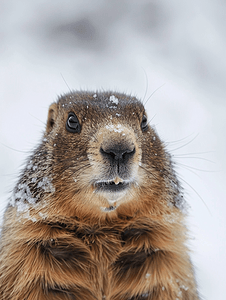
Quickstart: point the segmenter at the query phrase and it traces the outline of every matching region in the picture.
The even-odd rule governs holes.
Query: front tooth
[[[114,181],[114,182],[117,186],[121,181],[122,184],[123,180],[118,177],[116,177]]]

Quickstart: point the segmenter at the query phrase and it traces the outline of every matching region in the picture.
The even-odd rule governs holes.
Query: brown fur
[[[55,103],[50,106],[45,134],[40,144],[29,159],[10,200],[9,205],[5,213],[1,237],[0,260],[0,299],[5,300],[75,300],[79,299],[90,300],[104,299],[109,300],[149,299],[156,300],[195,300],[199,299],[186,243],[187,238],[184,223],[184,214],[181,208],[183,199],[170,156],[154,130],[148,125],[143,131],[141,127],[142,118],[146,113],[143,106],[136,98],[116,93],[99,93],[77,92],[63,96]],[[81,132],[68,132],[65,125],[70,112],[74,112],[79,120]],[[106,191],[110,180],[112,186],[117,188],[125,184],[128,180],[128,188],[119,193]],[[113,152],[126,148],[122,162]],[[102,190],[98,190],[98,186],[102,186]]]

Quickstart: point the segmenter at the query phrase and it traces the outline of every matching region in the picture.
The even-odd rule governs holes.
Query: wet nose
[[[130,159],[131,158],[132,158],[135,153],[135,147],[132,148],[132,150],[125,147],[116,146],[112,147],[104,149],[101,146],[100,151],[100,152],[102,155],[104,157],[108,159],[113,162],[124,162],[124,163]]]

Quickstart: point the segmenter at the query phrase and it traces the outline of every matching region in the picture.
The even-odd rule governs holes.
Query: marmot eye
[[[143,116],[141,124],[141,128],[143,132],[144,131],[148,128],[147,125],[148,125],[147,120],[147,118],[144,114]]]
[[[77,117],[73,112],[71,112],[68,114],[68,118],[66,124],[66,130],[72,133],[80,133],[81,129],[81,126]]]

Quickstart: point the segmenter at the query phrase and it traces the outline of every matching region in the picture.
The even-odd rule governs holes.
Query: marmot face
[[[123,204],[134,203],[138,209],[137,199],[141,197],[140,193],[146,193],[160,196],[167,192],[167,186],[172,180],[176,188],[175,193],[179,193],[171,168],[170,159],[157,135],[152,128],[148,125],[147,114],[141,102],[134,97],[109,92],[104,93],[75,92],[61,97],[58,102],[50,106],[45,137],[52,150],[52,171],[53,181],[56,191],[63,192],[55,194],[70,195],[70,205],[82,206],[88,210],[97,209],[103,212],[112,212]],[[172,184],[169,189],[172,191]]]

